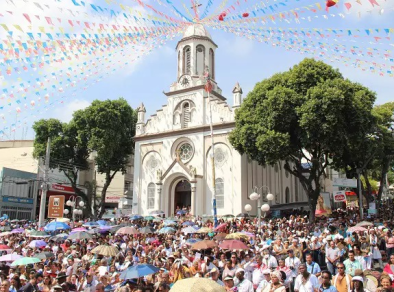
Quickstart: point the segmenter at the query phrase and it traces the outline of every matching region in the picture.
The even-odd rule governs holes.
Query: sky
[[[390,67],[394,65],[391,52],[394,46],[393,31],[388,34],[382,30],[394,27],[394,0],[356,0],[340,1],[336,7],[331,7],[328,13],[324,10],[325,1],[298,0],[234,1],[213,0],[212,6],[208,9],[208,13],[220,13],[219,4],[226,3],[225,7],[235,6],[237,10],[227,16],[254,11],[258,8],[265,8],[267,13],[257,12],[259,16],[269,15],[270,5],[278,12],[299,8],[299,24],[290,17],[285,18],[290,22],[277,20],[257,23],[258,28],[267,31],[275,31],[266,34],[268,41],[263,43],[227,32],[229,28],[224,28],[227,22],[219,23],[216,16],[206,26],[218,48],[216,52],[216,79],[230,105],[233,103],[232,90],[237,81],[243,89],[244,97],[253,89],[256,83],[277,73],[288,69],[307,57],[318,57],[318,55],[300,52],[298,46],[290,44],[287,48],[278,45],[279,41],[293,41],[297,39],[281,37],[279,29],[296,29],[312,30],[316,28],[325,29],[344,30],[345,36],[337,37],[332,32],[329,37],[312,39],[315,45],[322,41],[322,50],[328,59],[335,57],[346,56],[352,58],[354,62],[335,62],[325,59],[332,66],[339,69],[346,78],[361,83],[377,93],[377,104],[393,101],[394,77],[360,70],[355,62],[357,58],[374,62]],[[94,78],[88,77],[86,82],[83,80],[67,87],[53,81],[56,89],[48,96],[31,94],[32,85],[37,78],[44,80],[43,73],[49,79],[54,78],[52,73],[72,67],[80,70],[84,67],[83,63],[92,60],[82,58],[76,62],[45,66],[39,75],[40,70],[8,76],[4,72],[3,65],[2,89],[6,88],[11,89],[0,99],[0,128],[3,132],[1,139],[34,139],[34,132],[31,127],[34,121],[43,118],[56,118],[66,122],[70,120],[74,111],[85,108],[95,99],[103,100],[124,97],[134,109],[144,101],[148,117],[166,104],[166,96],[162,93],[168,91],[170,86],[177,78],[177,57],[175,48],[182,35],[181,31],[172,38],[172,34],[160,37],[161,45],[157,42],[150,43],[152,51],[148,54],[144,44],[125,46],[121,56],[114,51],[113,55],[102,58],[97,62],[104,66],[101,72],[103,76],[99,82],[92,82]],[[87,4],[76,6],[81,0],[5,0],[0,0],[0,24],[6,24],[9,31],[13,27],[13,39],[26,39],[26,32],[40,29],[40,25],[55,36],[56,27],[65,26],[63,18],[85,20],[95,13]],[[156,8],[174,18],[180,19],[169,5],[169,1],[186,17],[194,12],[187,12],[184,7],[191,7],[190,0],[179,0],[167,1],[151,0],[142,2]],[[145,15],[153,13],[148,7],[142,7],[137,1],[99,0],[85,3],[121,10],[119,4],[130,5],[136,15]],[[373,57],[365,56],[352,56],[341,51],[341,46],[355,46],[364,52],[375,49]],[[28,93],[17,102],[17,97],[11,98],[7,96],[12,90],[12,85],[14,91],[21,87],[29,87]],[[304,6],[320,4],[323,9],[316,12],[306,11],[305,16],[300,12]],[[82,12],[74,16],[64,16],[67,9]],[[4,41],[10,33],[0,27],[0,36]],[[50,15],[54,25],[48,25],[43,17]],[[35,26],[33,21],[34,15],[41,16],[40,23]],[[102,23],[117,23],[116,19],[101,19]],[[27,11],[32,22],[30,28],[24,15]],[[204,11],[208,1],[201,0],[201,11]],[[254,25],[242,24],[245,29],[254,29]],[[331,51],[328,47],[339,47],[337,52]],[[345,8],[344,3],[351,3],[351,9]],[[76,28],[72,33],[84,33]],[[383,52],[391,56],[383,59]],[[62,22],[56,23],[56,18],[62,18]],[[108,63],[113,69],[104,69]],[[352,30],[352,35],[348,36],[348,30]],[[232,27],[242,27],[235,24],[231,24]],[[14,24],[20,24],[19,30]],[[143,50],[143,56],[137,56]],[[376,34],[380,39],[373,39]],[[52,88],[48,85],[48,93]],[[41,9],[35,3],[41,4]],[[371,29],[367,34],[365,29]],[[380,55],[375,54],[379,50]]]

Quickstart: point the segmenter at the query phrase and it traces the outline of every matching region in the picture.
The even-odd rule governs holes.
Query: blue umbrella
[[[70,226],[63,222],[59,222],[55,221],[48,224],[44,227],[44,230],[48,232],[53,232],[59,230],[65,230],[70,229]]]
[[[120,279],[125,280],[131,279],[135,279],[149,275],[153,274],[159,271],[159,268],[156,267],[150,264],[137,264],[139,265],[129,267],[124,271],[120,274]]]
[[[98,220],[97,223],[102,226],[103,226],[107,225],[107,221],[103,220]]]
[[[143,216],[139,215],[134,215],[130,217],[130,220],[139,220],[145,218]]]
[[[174,233],[177,231],[173,228],[171,227],[165,227],[161,229],[157,232],[162,234],[167,233]]]
[[[178,210],[176,214],[179,215],[184,215],[188,212],[184,210],[179,210],[179,212]]]
[[[165,220],[163,224],[165,225],[163,226],[167,226],[176,225],[178,224],[174,221],[170,220]]]
[[[184,226],[193,226],[196,224],[190,221],[186,221],[181,224]]]
[[[187,240],[186,243],[190,245],[194,244],[195,243],[201,241],[201,239],[195,238],[191,238]]]

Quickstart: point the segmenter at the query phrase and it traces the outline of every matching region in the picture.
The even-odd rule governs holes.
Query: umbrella
[[[92,237],[92,235],[87,232],[83,231],[79,231],[81,232],[76,232],[69,235],[68,238],[68,239],[72,240],[79,239],[79,240],[84,239],[91,239]]]
[[[41,248],[46,246],[48,244],[45,241],[41,240],[34,240],[29,243],[29,247],[34,248]]]
[[[183,228],[182,231],[184,234],[195,233],[197,233],[197,231],[194,227],[190,226],[189,227]]]
[[[196,232],[198,233],[209,233],[213,231],[213,230],[207,227],[203,227]]]
[[[65,240],[67,238],[68,234],[62,233],[63,234],[58,234],[49,238],[49,240],[56,241],[54,242],[59,242]]]
[[[223,223],[219,225],[215,228],[214,227],[214,231],[218,231],[226,228],[227,227],[227,223]]]
[[[230,250],[245,250],[249,249],[248,246],[241,241],[237,240],[224,240],[219,246],[220,248]]]
[[[195,223],[190,221],[186,221],[181,224],[184,226],[194,226],[195,224]]]
[[[34,257],[39,259],[41,260],[45,260],[50,258],[54,258],[56,256],[51,252],[40,252],[42,253],[35,254]]]
[[[76,232],[78,232],[85,231],[86,233],[87,229],[82,227],[77,227],[79,228],[75,228],[71,230],[71,233]]]
[[[46,233],[47,232],[41,231],[33,231],[31,232],[30,232],[29,236],[32,237],[49,237],[51,236]]]
[[[357,224],[355,225],[358,226],[373,226],[373,223],[367,221],[363,221]]]
[[[228,234],[225,238],[226,239],[243,239],[247,240],[250,238],[247,235],[239,232],[237,233]]]
[[[14,219],[9,222],[15,223],[13,222],[19,222],[19,219]]]
[[[153,220],[156,218],[153,216],[146,216],[145,215],[144,220],[148,221]]]
[[[52,222],[48,224],[44,227],[44,231],[51,232],[59,230],[66,230],[70,229],[70,226],[63,222]]]
[[[198,242],[202,241],[202,239],[195,238],[191,238],[187,240],[186,239],[186,244],[191,245],[192,245]]]
[[[219,240],[220,241],[225,239],[228,234],[224,233],[218,233],[214,238],[215,240]]]
[[[99,234],[100,233],[104,233],[112,231],[110,230],[113,229],[114,226],[104,225],[102,225],[98,228],[96,228]],[[115,231],[113,232],[115,232],[119,229],[121,228],[119,228]]]
[[[164,211],[156,210],[149,212],[149,215],[157,216],[159,215],[163,215],[166,213]]]
[[[22,256],[21,255],[13,254],[7,254],[0,257],[0,262],[12,262],[20,258],[22,258]]]
[[[61,222],[66,223],[70,222],[70,219],[68,218],[58,218],[52,221],[53,222]]]
[[[184,215],[188,212],[184,210],[179,210],[179,212],[178,210],[176,214],[179,215]]]
[[[194,250],[201,250],[213,248],[217,246],[217,245],[214,241],[210,240],[202,240],[192,245],[191,248]]]
[[[25,229],[21,228],[16,228],[18,229],[14,229],[10,232],[13,233],[21,233],[25,232]]]
[[[210,279],[206,278],[200,278],[192,277],[194,278],[190,278],[179,280],[174,284],[170,290],[170,292],[192,292],[196,291],[203,292],[226,292],[225,288],[214,281]]]
[[[0,233],[0,237],[5,236],[12,234],[13,233],[6,231],[8,232],[4,232]]]
[[[180,220],[176,217],[168,217],[167,220],[174,221],[174,222],[178,222]]]
[[[165,226],[174,226],[178,224],[174,221],[172,220],[165,220],[163,224]]]
[[[347,231],[347,233],[359,232],[363,232],[367,231],[367,229],[363,227],[359,226],[352,226],[354,227],[350,227]]]
[[[145,218],[143,216],[139,215],[134,215],[130,217],[130,220],[139,220]]]
[[[96,222],[92,221],[88,222],[87,222],[82,225],[84,227],[97,227],[100,225]]]
[[[14,261],[11,265],[12,267],[19,266],[24,266],[30,264],[34,264],[42,261],[38,258],[32,257],[23,257]]]
[[[5,250],[12,249],[12,248],[6,245],[0,245],[0,250]]]
[[[91,251],[92,253],[97,254],[98,254],[109,257],[109,256],[114,257],[119,253],[118,249],[116,247],[112,246],[103,245],[99,245]]]
[[[146,227],[141,228],[140,231],[140,232],[144,234],[155,233],[155,230],[151,227],[146,226]]]
[[[250,232],[245,231],[241,231],[241,233],[246,235],[251,238],[254,238],[255,236],[255,234]]]
[[[235,217],[241,218],[245,218],[249,217],[249,214],[245,213],[241,213],[239,214]]]
[[[117,234],[129,234],[133,235],[136,234],[140,234],[140,233],[136,228],[132,227],[123,227],[119,229],[116,233]]]
[[[98,220],[97,223],[102,226],[103,226],[107,225],[107,221],[103,220]]]
[[[162,234],[167,233],[175,233],[176,231],[174,228],[170,227],[164,227],[162,228],[157,232]]]
[[[133,279],[138,279],[138,278],[153,274],[159,271],[159,268],[156,267],[150,264],[137,264],[139,265],[129,267],[124,271],[120,274],[120,279],[124,280]]]

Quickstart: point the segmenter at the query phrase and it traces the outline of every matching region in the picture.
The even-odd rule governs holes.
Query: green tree
[[[274,164],[280,161],[284,161],[284,168],[298,178],[308,197],[311,220],[314,220],[316,205],[321,189],[321,182],[328,166],[341,159],[347,151],[345,141],[371,132],[374,121],[371,111],[376,98],[374,93],[361,85],[343,78],[339,71],[322,62],[311,59],[306,59],[286,72],[277,74],[270,78],[258,83],[248,95],[241,107],[236,113],[236,126],[230,136],[231,143],[241,154],[245,154],[260,164]],[[309,163],[308,171],[309,175],[305,176],[304,162]]]
[[[81,138],[78,134],[78,130],[74,122],[66,123],[62,123],[56,119],[42,119],[34,123],[33,128],[35,132],[34,149],[33,156],[38,159],[45,157],[47,140],[50,136],[51,140],[50,169],[57,169],[65,174],[74,190],[77,195],[82,197],[87,204],[86,213],[87,217],[91,215],[90,197],[80,190],[78,183],[78,175],[80,171],[87,170],[89,167],[88,159],[89,155],[89,151],[87,147],[87,140]]]
[[[88,141],[88,149],[95,152],[95,160],[98,173],[105,174],[105,180],[101,190],[101,203],[99,207],[100,211],[98,215],[100,217],[105,213],[104,209],[106,193],[116,173],[125,173],[131,156],[134,152],[134,143],[133,138],[135,134],[135,126],[137,119],[137,112],[131,108],[125,99],[121,98],[116,100],[109,100],[103,101],[95,100],[90,106],[83,110],[76,111],[73,116],[73,121],[78,129],[78,136],[82,139]]]

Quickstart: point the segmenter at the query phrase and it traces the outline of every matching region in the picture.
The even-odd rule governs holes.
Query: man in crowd
[[[294,287],[294,291],[297,292],[315,292],[315,290],[319,287],[319,283],[317,277],[314,275],[308,272],[305,264],[301,263],[299,266],[299,275],[296,277]]]
[[[346,274],[346,269],[344,264],[340,262],[337,265],[338,274],[337,274],[333,277],[332,282],[333,286],[337,289],[338,292],[350,292],[352,288],[352,278],[350,275]]]
[[[350,250],[348,253],[348,259],[343,262],[344,265],[346,270],[346,273],[353,277],[355,276],[355,272],[357,268],[358,269],[362,270],[362,266],[360,262],[355,258],[355,255],[353,250]]]

